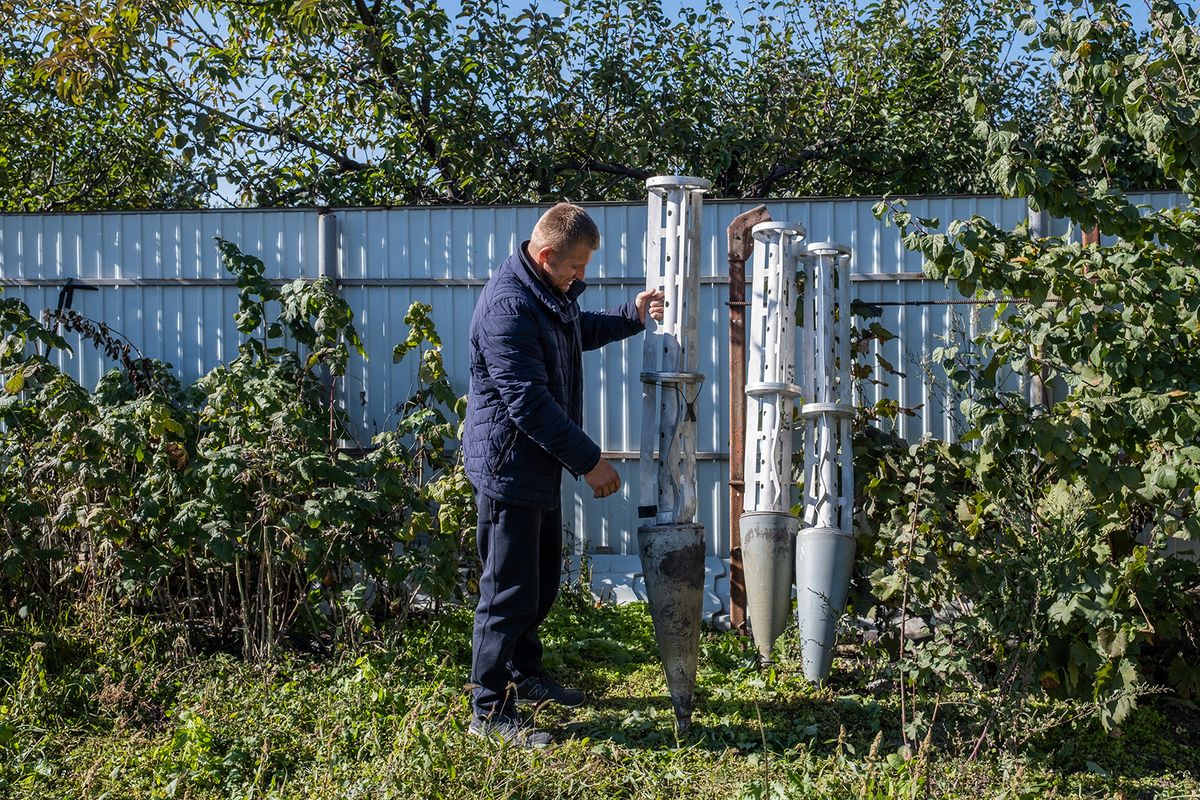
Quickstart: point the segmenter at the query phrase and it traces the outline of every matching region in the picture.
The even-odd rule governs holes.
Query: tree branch
[[[342,172],[359,172],[370,168],[369,164],[358,161],[330,147],[289,130],[281,125],[275,128],[260,125],[240,118],[228,112],[211,106],[188,95],[172,82],[170,91],[182,104],[193,107],[220,118],[231,124],[248,131],[278,138],[283,141],[308,148],[329,158],[336,163]]]
[[[601,173],[642,180],[652,177],[655,173],[618,164],[590,159],[578,160],[573,159],[560,162],[551,167],[551,171],[555,173],[574,171]]]
[[[794,152],[787,161],[778,163],[770,172],[751,183],[745,194],[746,197],[765,197],[778,181],[803,171],[808,162],[825,160],[834,161],[849,169],[882,177],[892,174],[894,170],[880,170],[860,164],[851,163],[841,152],[847,142],[824,140],[811,147]]]
[[[423,151],[436,165],[447,185],[447,190],[450,200],[457,202],[462,200],[463,192],[454,177],[454,168],[452,163],[444,157],[440,142],[431,134],[428,122],[429,109],[425,107],[423,117],[413,106],[410,92],[412,88],[399,79],[399,68],[381,45],[382,38],[379,33],[380,24],[375,11],[367,5],[366,0],[354,0],[355,11],[365,30],[364,45],[374,58],[380,70],[391,85],[394,92],[403,98],[407,108],[401,110],[401,116],[414,130]],[[421,100],[427,106],[430,98],[427,93]],[[410,1],[407,5],[412,14],[412,5]]]
[[[751,182],[745,193],[746,197],[765,197],[777,182],[800,172],[804,169],[808,162],[828,159],[832,143],[824,141],[819,143],[814,147],[796,151],[790,155],[790,160],[778,164],[768,173]]]

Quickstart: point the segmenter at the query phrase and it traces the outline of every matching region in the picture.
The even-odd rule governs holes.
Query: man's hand
[[[593,490],[595,499],[603,498],[616,492],[621,487],[621,480],[614,467],[602,457],[593,469],[584,475],[584,479]]]
[[[664,314],[664,293],[660,290],[646,290],[637,295],[635,301],[640,321],[645,325],[647,313],[657,321],[662,321]]]

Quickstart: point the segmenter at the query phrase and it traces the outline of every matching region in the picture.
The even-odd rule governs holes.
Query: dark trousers
[[[480,597],[475,613],[471,681],[476,686],[472,705],[477,716],[515,714],[515,703],[509,685],[541,672],[543,649],[537,630],[548,614],[558,593],[561,568],[562,527],[561,506],[551,509],[524,508],[496,501],[477,491],[476,496],[478,514],[477,541],[482,570],[479,583]]]

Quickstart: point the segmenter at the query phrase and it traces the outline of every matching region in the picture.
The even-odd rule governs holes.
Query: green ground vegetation
[[[1051,700],[1031,712],[1027,740],[1020,750],[987,746],[974,753],[973,698],[965,692],[943,697],[917,755],[903,745],[896,688],[886,659],[858,646],[844,645],[829,686],[814,689],[799,675],[792,630],[781,639],[775,665],[760,667],[746,639],[713,630],[704,635],[694,731],[677,739],[646,607],[596,605],[580,591],[569,589],[546,626],[550,660],[561,676],[585,688],[592,700],[582,711],[543,710],[537,720],[559,740],[549,749],[529,753],[467,734],[470,609],[458,606],[339,652],[319,656],[290,652],[268,663],[252,664],[218,648],[194,649],[174,627],[146,618],[77,614],[48,626],[6,623],[0,657],[0,794],[14,798],[316,797],[437,798],[790,797],[1189,797],[1200,793],[1200,710],[1178,701],[1145,702],[1125,723],[1106,733],[1084,707]],[[935,697],[925,696],[918,705],[933,715]]]

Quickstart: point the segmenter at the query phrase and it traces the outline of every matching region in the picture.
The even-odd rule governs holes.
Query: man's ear
[[[554,248],[548,246],[544,246],[535,251],[532,255],[535,262],[542,265],[548,265],[552,260],[555,252]]]

